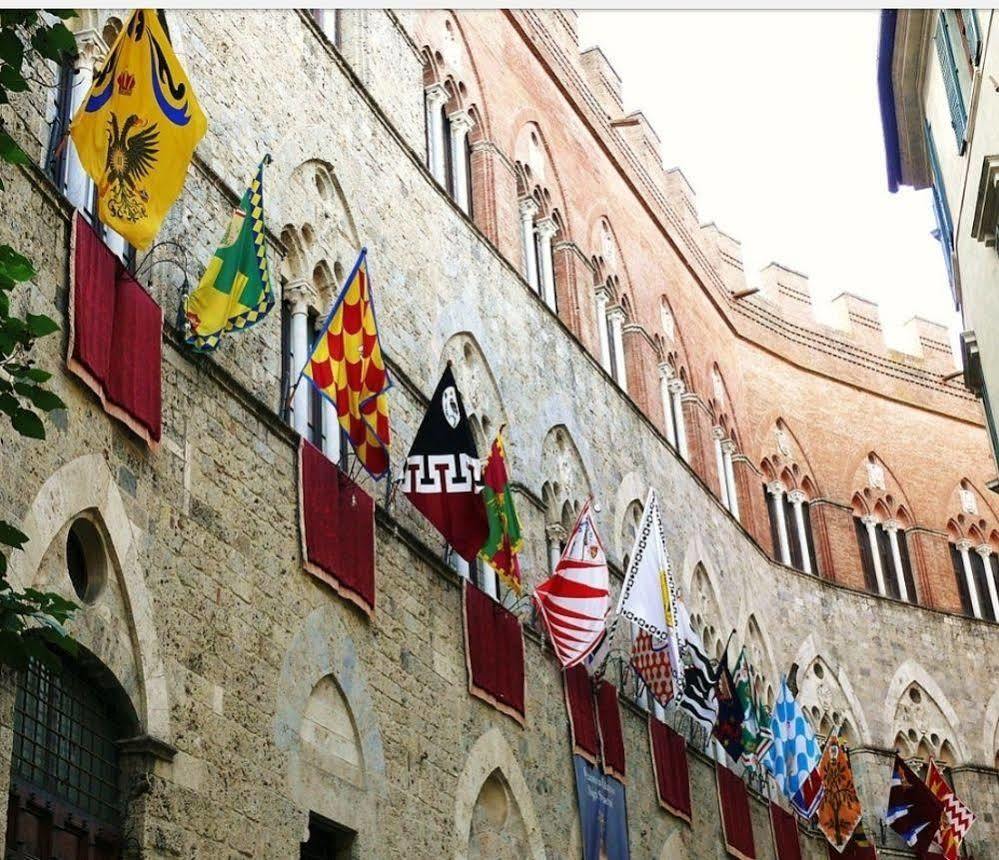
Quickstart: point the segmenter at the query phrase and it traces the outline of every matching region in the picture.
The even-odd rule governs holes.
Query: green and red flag
[[[506,462],[504,443],[501,430],[494,441],[482,474],[483,485],[482,493],[486,506],[489,529],[488,537],[479,554],[482,559],[492,566],[507,586],[517,594],[521,595],[522,583],[518,555],[523,543],[520,524],[515,510]]]

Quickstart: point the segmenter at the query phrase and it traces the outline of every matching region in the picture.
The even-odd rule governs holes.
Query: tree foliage
[[[36,340],[58,332],[58,324],[47,316],[27,313],[24,318],[12,313],[12,294],[38,276],[30,260],[12,247],[0,244],[0,411],[14,432],[30,439],[45,440],[44,414],[66,407],[62,400],[45,386],[52,374],[36,366],[32,353]],[[22,669],[32,657],[56,669],[59,663],[47,646],[54,645],[72,652],[74,644],[63,626],[77,606],[56,594],[29,589],[17,592],[7,580],[7,557],[0,552],[0,663]],[[0,11],[0,107],[9,103],[10,95],[27,91],[36,79],[31,64],[37,57],[61,63],[76,53],[75,37],[62,21],[75,13],[65,10],[53,10],[46,14],[29,10]],[[12,165],[26,164],[29,160],[0,118],[0,160]],[[28,539],[18,528],[0,519],[0,545],[19,552]],[[7,432],[0,423],[0,440]]]

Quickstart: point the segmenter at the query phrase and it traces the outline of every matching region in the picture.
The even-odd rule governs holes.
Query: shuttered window
[[[763,485],[763,491],[768,513],[772,541],[773,553],[774,558],[780,559],[780,543],[776,507],[777,501],[773,494],[770,493],[765,485]]]
[[[802,550],[793,503],[789,501],[789,496],[786,492],[780,499],[784,509],[784,521],[787,534],[790,553],[791,566],[799,570],[803,570]]]
[[[963,153],[966,141],[967,123],[967,95],[962,84],[962,72],[958,65],[957,58],[954,48],[954,38],[960,35],[951,32],[955,24],[944,10],[938,13],[935,35],[936,50],[953,127],[959,152]]]
[[[810,558],[812,566],[812,572],[818,575],[819,571],[818,560],[815,552],[810,513],[810,503],[804,502],[802,505],[802,509],[805,526],[808,556]]]
[[[890,542],[889,535],[879,523],[875,528],[881,567],[888,595],[896,599],[900,599],[900,594]]]
[[[931,127],[927,123],[926,130],[926,138],[932,176],[932,186],[934,214],[937,224],[936,236],[940,242],[952,291],[955,286],[952,258],[954,241],[953,224],[951,217],[941,168],[933,134]]]

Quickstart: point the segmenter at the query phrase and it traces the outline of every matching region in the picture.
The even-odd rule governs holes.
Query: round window
[[[67,535],[66,552],[67,572],[76,595],[85,603],[93,603],[103,590],[105,579],[105,554],[103,540],[94,523],[88,519],[80,518],[72,524]]]

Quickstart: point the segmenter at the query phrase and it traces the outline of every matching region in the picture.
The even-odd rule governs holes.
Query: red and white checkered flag
[[[631,659],[632,666],[645,683],[654,698],[664,707],[674,697],[675,691],[668,642],[656,643],[650,633],[640,629],[633,643]]]

